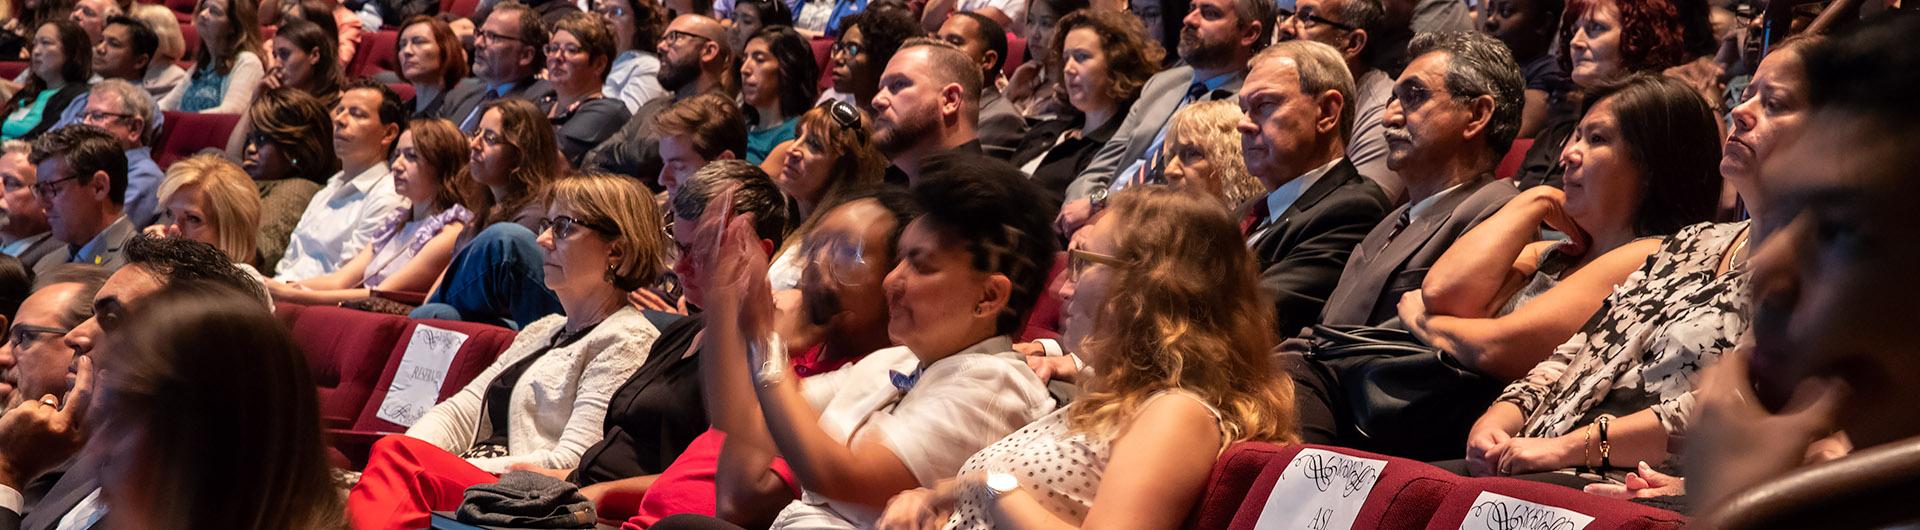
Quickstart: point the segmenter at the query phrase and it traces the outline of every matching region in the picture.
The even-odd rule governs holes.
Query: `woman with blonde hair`
[[[1241,134],[1236,128],[1244,116],[1235,101],[1215,100],[1190,105],[1179,111],[1170,119],[1163,152],[1165,157],[1164,174],[1168,184],[1178,189],[1199,192],[1220,200],[1228,209],[1235,209],[1266,192],[1262,183],[1248,172],[1242,152]]]
[[[1076,236],[1068,251],[1067,277],[1056,293],[1064,299],[1063,342],[1089,363],[1089,373],[1069,374],[1085,391],[1081,398],[972,455],[956,478],[900,494],[889,502],[878,528],[1015,528],[1128,526],[1146,528],[1177,528],[1196,501],[1219,453],[1232,443],[1251,439],[1284,443],[1297,441],[1291,383],[1271,360],[1273,317],[1259,295],[1258,270],[1229,212],[1210,198],[1165,188],[1144,188],[1115,194],[1112,205]]]
[[[172,164],[158,190],[159,202],[166,211],[166,222],[148,228],[147,232],[206,243],[213,246],[251,275],[259,275],[255,266],[260,262],[256,239],[260,224],[261,200],[250,177],[237,165],[218,155],[202,154]]]
[[[451,260],[456,239],[474,215],[463,205],[478,193],[469,191],[473,182],[466,177],[467,152],[464,137],[450,120],[435,118],[413,120],[397,141],[391,169],[396,191],[412,203],[387,213],[383,229],[374,235],[369,245],[334,272],[296,282],[268,282],[274,300],[312,305],[327,305],[374,296],[375,291],[410,293],[425,293]]]
[[[141,82],[141,86],[157,101],[185,82],[188,77],[187,71],[177,64],[185,55],[185,44],[178,20],[171,9],[159,4],[138,4],[133,7],[131,16],[148,26],[158,39],[158,47]]]

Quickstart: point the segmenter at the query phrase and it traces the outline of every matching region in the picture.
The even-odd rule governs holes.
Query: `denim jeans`
[[[486,323],[518,329],[548,315],[562,313],[562,308],[555,294],[545,286],[542,265],[543,250],[536,244],[536,234],[523,226],[510,222],[499,222],[485,228],[463,249],[455,255],[438,290],[430,294],[425,303],[410,314],[414,318],[431,318]]]

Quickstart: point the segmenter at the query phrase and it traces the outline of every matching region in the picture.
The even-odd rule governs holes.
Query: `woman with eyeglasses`
[[[661,64],[655,50],[668,22],[665,8],[656,0],[596,0],[593,11],[604,18],[611,27],[618,52],[606,77],[602,92],[623,102],[629,112],[637,112],[642,105],[667,94],[656,77]]]
[[[775,290],[791,289],[798,284],[801,272],[806,266],[799,250],[823,213],[843,201],[849,192],[879,183],[883,177],[888,162],[872,143],[870,135],[864,127],[863,114],[848,103],[830,100],[798,117],[797,136],[789,145],[783,166],[773,179],[783,192],[794,201],[796,208],[791,217],[802,220],[775,253],[768,277]]]
[[[776,146],[794,138],[798,116],[814,102],[817,96],[818,68],[806,39],[788,26],[769,26],[758,31],[746,42],[739,69],[741,102],[749,127],[747,147],[744,159],[751,164],[761,164]]]
[[[587,152],[617,132],[632,116],[621,100],[608,97],[601,92],[615,52],[614,36],[602,16],[576,12],[563,18],[555,26],[551,38],[545,47],[547,79],[555,91],[544,103],[550,109],[548,115],[564,158],[571,166],[579,166]]]
[[[5,117],[0,124],[0,140],[24,139],[30,140],[51,129],[61,114],[74,100],[88,91],[87,81],[92,75],[91,67],[92,49],[85,31],[72,21],[61,19],[39,25],[34,34],[26,83],[0,107],[0,115]]]
[[[242,167],[253,180],[261,198],[261,219],[258,236],[258,246],[264,275],[271,276],[288,247],[291,235],[314,195],[322,188],[321,184],[339,171],[340,163],[332,144],[332,121],[327,108],[310,94],[291,88],[283,87],[264,91],[252,103],[245,118],[252,128],[245,145]]]
[[[358,530],[426,528],[431,511],[458,508],[467,487],[496,481],[499,474],[526,467],[570,471],[604,434],[603,423],[611,397],[646,360],[661,331],[626,300],[627,292],[654,283],[665,270],[668,250],[660,213],[646,189],[632,178],[595,172],[554,182],[537,241],[541,250],[545,284],[557,295],[565,315],[551,315],[529,324],[495,362],[453,396],[433,407],[402,435],[390,436],[375,443],[362,477],[349,494],[348,510]]]
[[[1177,528],[1199,496],[1218,454],[1234,442],[1253,440],[1287,443],[1296,441],[1291,385],[1270,358],[1272,317],[1260,299],[1257,268],[1230,213],[1209,197],[1161,187],[1118,192],[1111,205],[1076,235],[1068,253],[1068,273],[1056,294],[1065,300],[1062,340],[1089,364],[1087,374],[1067,374],[1085,391],[1078,400],[972,455],[957,476],[895,496],[877,525],[879,529],[1104,527]]]
[[[162,110],[187,112],[240,113],[251,101],[265,73],[263,62],[260,58],[261,38],[253,1],[201,0],[196,6],[193,26],[202,42],[197,51],[189,79],[160,100]]]
[[[1030,129],[1012,159],[1058,201],[1064,201],[1066,189],[1091,161],[1094,153],[1116,133],[1147,80],[1158,71],[1161,58],[1165,53],[1158,44],[1148,39],[1145,28],[1137,17],[1125,12],[1093,10],[1080,10],[1062,19],[1053,35],[1052,49],[1060,50],[1063,63],[1060,70],[1061,88],[1074,111],[1063,119],[1052,120]]]
[[[478,192],[477,185],[465,175],[467,158],[465,139],[451,121],[436,118],[414,119],[398,138],[391,168],[396,192],[407,198],[411,205],[385,213],[384,227],[371,238],[369,244],[334,272],[295,282],[274,281],[266,283],[272,296],[277,301],[311,305],[328,305],[375,296],[375,292],[425,293],[451,259],[458,236],[474,216],[465,206]]]
[[[917,21],[909,14],[895,8],[859,12],[846,19],[844,32],[840,33],[830,51],[832,90],[821,96],[821,100],[836,99],[850,102],[862,109],[869,109],[873,98],[879,91],[879,79],[887,63],[905,41],[922,34]]]

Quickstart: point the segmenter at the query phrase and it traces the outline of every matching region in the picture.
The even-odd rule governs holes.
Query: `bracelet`
[[[1588,428],[1583,429],[1583,455],[1582,466],[1593,470],[1592,457],[1592,453],[1593,449],[1592,442],[1594,426],[1590,424]]]
[[[1603,415],[1598,417],[1595,424],[1597,427],[1599,443],[1598,446],[1601,462],[1601,472],[1612,468],[1610,461],[1610,445],[1608,433],[1611,416]]]
[[[771,334],[763,341],[749,341],[748,346],[750,364],[757,360],[759,365],[752,375],[755,382],[763,389],[771,387],[785,381],[789,372],[788,357],[783,341],[778,334]]]

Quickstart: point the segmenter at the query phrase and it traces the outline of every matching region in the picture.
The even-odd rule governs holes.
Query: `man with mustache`
[[[1184,65],[1168,69],[1150,78],[1113,137],[1098,150],[1084,172],[1067,188],[1067,198],[1055,226],[1065,235],[1077,230],[1091,216],[1093,191],[1158,180],[1161,163],[1159,159],[1167,122],[1175,112],[1191,103],[1230,98],[1241,89],[1250,59],[1270,42],[1275,24],[1275,9],[1271,2],[1260,0],[1194,0],[1185,18],[1177,51]]]
[[[685,14],[671,21],[656,48],[662,63],[656,76],[662,87],[672,93],[672,97],[651,100],[637,109],[623,128],[583,156],[582,169],[628,175],[647,183],[657,192],[663,189],[655,177],[661,174],[664,164],[659,144],[660,134],[655,129],[656,117],[668,108],[700,94],[717,93],[732,100],[734,88],[726,85],[734,60],[733,52],[727,43],[725,29],[718,20],[699,14]]]

